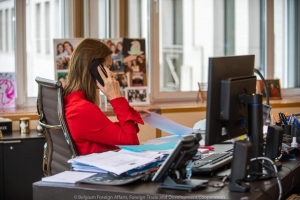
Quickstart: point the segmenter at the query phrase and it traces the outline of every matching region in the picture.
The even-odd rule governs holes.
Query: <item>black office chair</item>
[[[49,80],[41,77],[36,77],[35,81],[38,83],[38,90],[37,109],[39,117],[39,123],[42,127],[45,133],[46,143],[44,149],[43,170],[45,175],[48,176],[56,174],[71,169],[70,164],[66,162],[72,158],[78,156],[74,142],[72,138],[65,118],[64,111],[64,106],[62,92],[62,85],[60,81]]]

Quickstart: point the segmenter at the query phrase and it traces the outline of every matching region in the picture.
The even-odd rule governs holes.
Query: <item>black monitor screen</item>
[[[232,139],[247,133],[248,119],[248,105],[240,100],[241,95],[250,95],[256,93],[256,78],[254,75],[254,55],[244,55],[240,56],[213,57],[209,58],[208,88],[207,95],[206,126],[205,145],[211,145],[219,143],[229,139]]]

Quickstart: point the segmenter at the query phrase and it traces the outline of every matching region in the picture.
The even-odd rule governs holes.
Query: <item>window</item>
[[[294,1],[274,0],[274,21],[277,23],[274,23],[274,54],[274,78],[278,78],[281,80],[281,84],[282,88],[293,88],[300,87],[300,80],[299,57],[299,43],[300,45],[299,37],[300,39],[299,30],[299,11],[300,5],[298,1]]]
[[[102,0],[95,0],[93,1],[86,1],[85,18],[85,34],[84,32],[85,37],[99,38],[101,39],[110,37],[114,37],[111,34],[111,29],[115,28],[112,25],[113,21],[111,20],[110,16],[113,15],[113,9],[108,9],[111,8],[114,1]]]
[[[35,81],[35,77],[40,76],[45,78],[54,79],[55,77],[54,71],[53,46],[53,38],[63,38],[62,31],[57,30],[62,30],[62,26],[64,19],[55,17],[58,15],[63,16],[58,12],[62,10],[63,2],[60,0],[47,1],[45,0],[37,0],[35,1],[30,1],[26,6],[26,32],[27,40],[26,44],[27,52],[26,50],[27,70],[27,97],[37,97],[37,86]]]
[[[0,39],[1,47],[0,57],[6,64],[3,69],[1,66],[1,71],[16,72],[17,82],[17,106],[36,106],[37,86],[35,79],[36,75],[52,79],[54,78],[53,49],[52,38],[63,38],[62,25],[64,20],[62,13],[62,6],[68,1],[56,0],[43,0],[21,1],[8,0],[8,1],[0,1],[0,11],[1,35]]]
[[[85,37],[108,38],[117,38],[121,37],[120,30],[120,21],[120,17],[121,13],[124,9],[121,1],[99,0],[89,1],[85,2],[86,7],[85,12]],[[148,33],[147,20],[147,1],[133,0],[127,0],[127,20],[125,20],[126,26],[128,27],[127,36],[133,38],[139,38],[141,37],[146,38]]]
[[[45,29],[45,39],[44,44],[45,42],[45,53],[46,55],[50,55],[51,53],[51,49],[52,51],[51,46],[52,40],[50,39],[51,33],[50,35],[51,31],[50,26],[48,26],[46,25],[51,23],[50,18],[51,11],[50,8],[50,2],[45,2],[45,17],[44,24],[46,24]]]
[[[42,26],[41,19],[41,3],[37,3],[35,6],[36,8],[34,16],[36,16],[35,19],[35,27],[33,32],[35,36],[34,39],[35,37],[36,43],[36,54],[40,54],[41,52],[41,28],[42,30],[41,24]],[[27,20],[27,25],[29,25],[31,21],[29,20]],[[28,9],[27,12],[30,13],[30,9]]]
[[[3,16],[2,15],[3,11],[1,9],[0,11],[0,52],[4,51],[3,50],[3,45],[2,47],[3,43],[3,26],[2,28],[3,24]]]
[[[218,56],[251,54],[255,54],[255,68],[259,69],[266,78],[281,78],[283,86],[299,87],[299,74],[297,58],[297,48],[300,44],[296,42],[299,34],[297,20],[299,6],[297,1],[291,1],[277,0],[271,1],[249,0],[222,0],[207,1],[203,0],[172,0],[156,1],[152,0],[150,4],[150,35],[149,45],[151,49],[151,86],[152,100],[156,101],[189,100],[196,100],[198,87],[198,83],[206,83],[208,70],[208,58]],[[275,56],[271,51],[275,43]],[[200,84],[204,90],[206,84]],[[287,73],[287,71],[294,71],[294,74]],[[274,29],[268,28],[274,24]],[[275,9],[272,15],[268,14]],[[274,40],[272,40],[273,34],[275,32]]]
[[[148,84],[150,88],[152,101],[167,101],[178,100],[185,101],[196,100],[198,83],[205,83],[207,79],[208,57],[230,55],[254,54],[256,58],[255,65],[268,78],[280,78],[282,88],[290,88],[282,95],[291,94],[300,88],[299,49],[299,13],[300,3],[296,0],[287,1],[281,0],[262,1],[258,0],[163,0],[159,1],[155,0],[142,1],[138,0],[127,0],[127,18],[125,22],[120,19],[123,1],[97,0],[93,1],[84,1],[84,37],[106,38],[123,36],[120,32],[120,23],[126,23],[126,36],[134,38],[143,37],[147,40]],[[36,105],[37,86],[34,80],[36,76],[54,79],[53,38],[73,38],[72,0],[41,0],[21,1],[7,0],[0,2],[0,59],[6,64],[1,66],[1,71],[18,72],[17,101],[18,106],[32,106]]]
[[[15,42],[14,33],[15,20],[14,15],[14,9],[15,5],[13,0],[9,0],[11,1],[4,1],[0,2],[0,60],[2,61],[1,68],[0,72],[15,72],[15,57],[14,50],[15,50],[14,46]]]

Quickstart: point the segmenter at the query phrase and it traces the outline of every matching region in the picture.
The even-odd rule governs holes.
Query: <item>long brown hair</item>
[[[70,62],[68,69],[68,82],[64,90],[64,95],[67,95],[75,91],[79,90],[83,91],[88,101],[89,101],[99,106],[100,101],[99,100],[99,93],[97,89],[96,81],[93,77],[89,71],[89,65],[96,59],[100,59],[104,62],[105,57],[109,56],[112,52],[108,46],[99,39],[86,38],[82,41],[75,49],[71,57]]]

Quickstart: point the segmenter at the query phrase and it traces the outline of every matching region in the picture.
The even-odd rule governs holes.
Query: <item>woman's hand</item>
[[[144,118],[151,115],[150,111],[145,108],[141,107],[134,107],[135,110],[140,114],[141,118]]]
[[[107,78],[102,71],[99,66],[97,68],[100,75],[103,80],[104,84],[104,86],[102,86],[97,80],[97,85],[98,87],[106,97],[110,100],[117,98],[121,96],[120,86],[118,81],[114,78],[113,73],[105,66],[103,66],[108,76]]]

